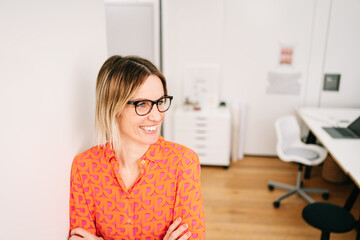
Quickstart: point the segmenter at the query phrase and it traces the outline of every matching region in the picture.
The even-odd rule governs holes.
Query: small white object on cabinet
[[[176,108],[174,116],[174,138],[175,142],[186,146],[194,150],[198,155],[200,160],[200,164],[205,165],[211,165],[228,167],[230,165],[231,145],[231,114],[229,108],[225,107],[220,107],[218,108],[211,108],[197,111],[193,110],[185,110],[181,108]]]

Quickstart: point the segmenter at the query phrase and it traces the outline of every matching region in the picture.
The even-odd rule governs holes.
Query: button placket
[[[138,161],[138,165],[140,170],[139,179],[141,178],[144,173],[145,165],[146,165],[146,161],[143,157],[142,159]]]
[[[129,193],[128,194],[129,203],[128,214],[128,219],[126,221],[127,224],[133,224],[134,208],[134,201],[133,201],[131,192]]]

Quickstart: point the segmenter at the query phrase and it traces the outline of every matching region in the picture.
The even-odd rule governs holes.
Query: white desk
[[[345,127],[348,125],[360,115],[360,109],[350,108],[302,108],[297,110],[298,114],[310,130],[328,151],[330,154],[346,174],[350,176],[359,189],[360,187],[360,139],[334,139],[321,127],[338,126]]]

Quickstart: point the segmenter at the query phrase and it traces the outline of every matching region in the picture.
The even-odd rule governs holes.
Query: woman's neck
[[[149,145],[130,144],[129,142],[122,141],[121,148],[117,151],[116,155],[118,159],[120,167],[119,171],[119,175],[120,175],[125,186],[128,190],[133,186],[140,172],[138,161],[145,153],[148,149]]]
[[[129,142],[124,141],[121,143],[121,147],[120,149],[117,153],[116,155],[119,161],[121,167],[124,168],[130,169],[136,167],[137,169],[138,165],[138,160],[145,154],[149,147],[149,145],[144,145],[136,144]]]

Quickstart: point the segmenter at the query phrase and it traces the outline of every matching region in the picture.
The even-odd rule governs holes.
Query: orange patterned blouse
[[[158,141],[150,146],[139,162],[140,173],[134,185],[128,191],[119,175],[119,163],[109,143],[103,146],[96,146],[76,156],[72,164],[70,202],[70,231],[76,227],[80,227],[107,240],[132,239],[136,240],[149,239],[163,239],[170,225],[176,218],[181,217],[183,223],[187,223],[192,234],[191,239],[205,239],[205,224],[200,182],[200,167],[197,154],[187,147],[166,141],[160,135]]]

